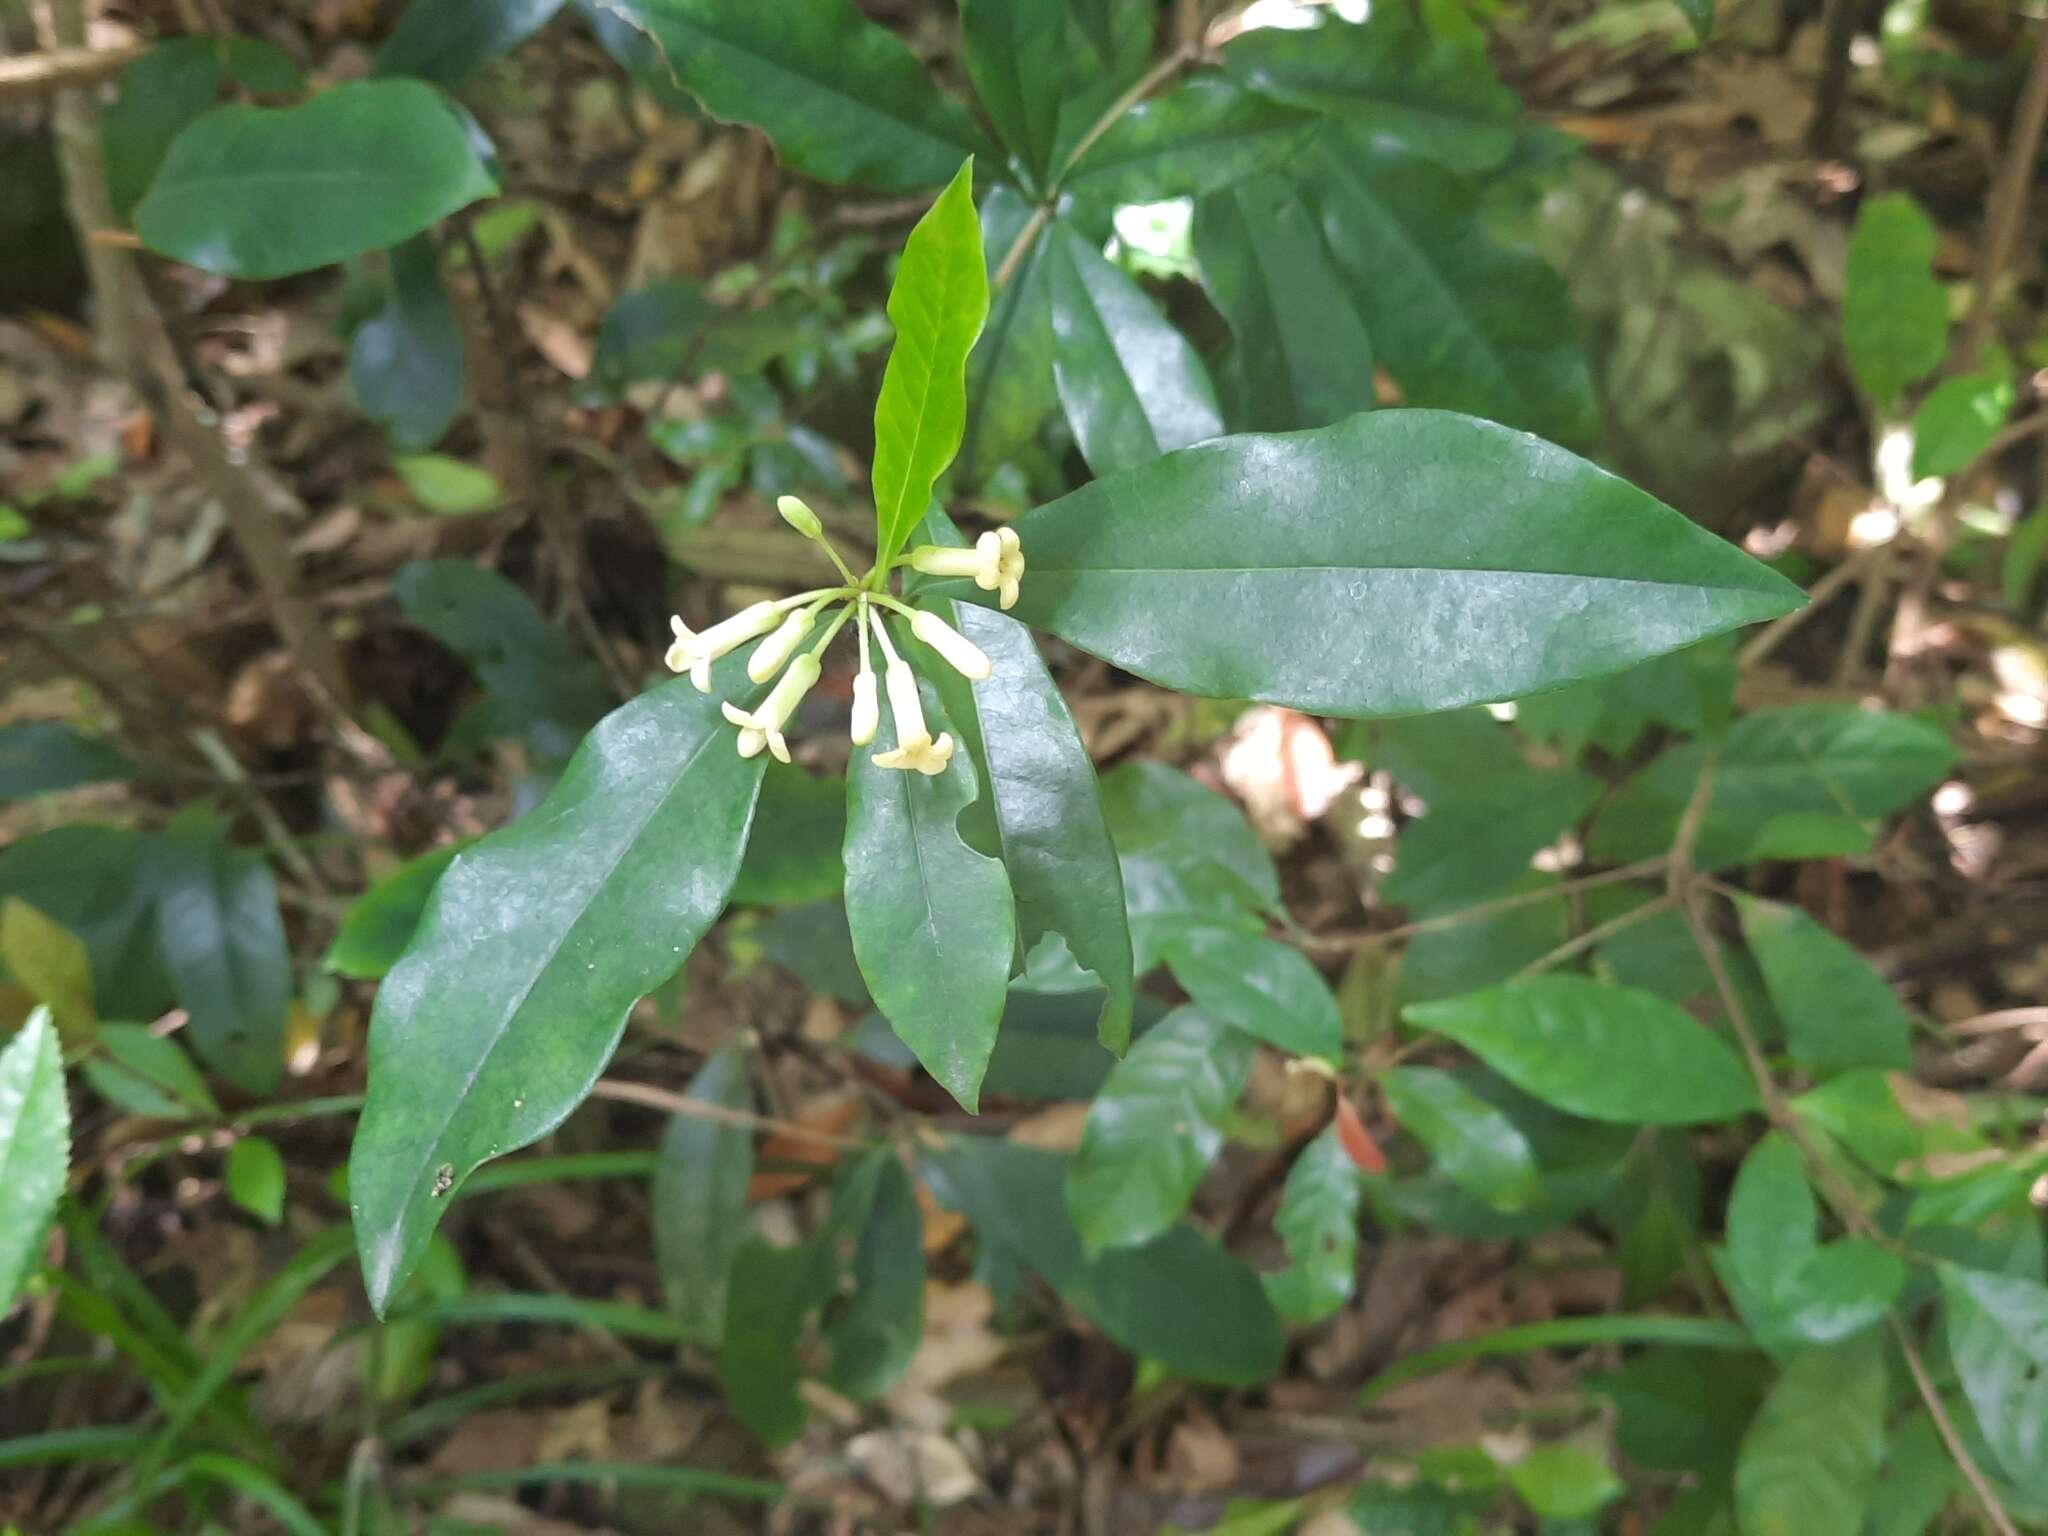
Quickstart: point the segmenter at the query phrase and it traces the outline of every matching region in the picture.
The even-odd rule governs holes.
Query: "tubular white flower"
[[[816,616],[810,609],[799,609],[790,613],[773,632],[756,650],[748,663],[747,671],[750,679],[757,683],[764,682],[782,668],[813,627]]]
[[[916,677],[910,666],[898,656],[889,654],[885,669],[885,684],[899,750],[914,743],[928,743],[932,739],[924,718]]]
[[[909,557],[912,568],[924,574],[943,577],[964,577],[973,579],[982,590],[994,590],[998,580],[999,551],[993,544],[994,535],[984,535],[974,548],[964,549],[930,545],[919,546]]]
[[[799,498],[793,495],[783,495],[777,498],[777,511],[789,526],[808,539],[819,540],[823,537],[822,525],[816,513]]]
[[[1025,570],[1025,558],[1021,549],[1021,538],[1013,529],[1006,527],[991,535],[997,540],[998,550],[997,581],[991,585],[1000,589],[999,602],[1003,611],[1012,608],[1019,599],[1021,583]]]
[[[942,658],[971,681],[985,680],[991,673],[991,665],[987,656],[976,646],[935,613],[919,609],[913,614],[911,626],[914,635],[939,653]]]
[[[850,728],[851,742],[856,747],[865,747],[873,741],[879,727],[879,710],[877,694],[877,680],[871,661],[868,628],[870,617],[866,601],[862,600],[856,607],[855,618],[859,656],[859,668],[854,681]]]
[[[711,692],[711,664],[737,647],[775,627],[781,613],[776,604],[765,601],[753,604],[701,632],[692,632],[678,616],[672,616],[671,623],[676,637],[665,658],[666,664],[674,671],[689,671],[694,685],[701,693]]]
[[[955,744],[951,733],[943,733],[935,740],[921,740],[872,757],[873,762],[880,767],[907,771],[914,770],[928,777],[936,776],[945,770],[954,754]]]
[[[778,761],[786,764],[792,761],[781,729],[821,674],[821,665],[816,656],[804,655],[795,659],[760,706],[755,711],[744,711],[729,702],[722,703],[722,712],[729,721],[740,727],[738,750],[742,757],[751,758],[767,748]]]

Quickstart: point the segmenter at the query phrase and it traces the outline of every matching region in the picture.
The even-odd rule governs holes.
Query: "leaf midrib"
[[[1715,592],[1748,593],[1765,598],[1772,595],[1768,589],[1690,580],[1610,576],[1596,573],[1487,567],[1388,565],[1298,564],[1207,566],[1053,566],[1034,553],[1030,574],[1042,578],[1053,576],[1095,576],[1298,575],[1322,573],[1391,573],[1406,572],[1475,577],[1533,577],[1545,580],[1599,581],[1624,586],[1662,587]]]

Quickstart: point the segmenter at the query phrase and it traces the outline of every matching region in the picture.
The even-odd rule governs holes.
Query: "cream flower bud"
[[[787,524],[806,538],[819,541],[823,536],[822,524],[816,513],[799,498],[792,495],[779,496],[776,504],[778,512]]]
[[[755,711],[744,711],[729,702],[722,703],[722,712],[729,721],[740,727],[738,749],[741,756],[751,758],[767,748],[777,760],[786,764],[791,761],[782,728],[820,676],[821,664],[815,656],[803,655],[795,659],[760,706]]]
[[[671,615],[671,625],[675,638],[665,654],[664,663],[671,671],[682,673],[691,669],[701,637],[689,628],[679,615]]]
[[[913,614],[911,629],[916,638],[936,650],[943,659],[971,681],[982,681],[990,675],[991,665],[986,655],[938,615],[923,609]]]
[[[1025,570],[1025,558],[1022,552],[1020,536],[1012,528],[1006,527],[996,532],[998,555],[997,581],[992,585],[1000,589],[999,604],[1004,611],[1012,608],[1019,599],[1021,583]]]
[[[751,605],[701,632],[691,632],[678,615],[670,620],[676,637],[665,658],[666,664],[674,671],[689,670],[694,686],[701,692],[711,692],[711,664],[737,647],[775,627],[780,614],[775,604],[765,601]]]
[[[865,747],[873,741],[879,726],[878,683],[875,673],[870,669],[859,672],[854,679],[850,732],[852,744],[857,747]]]
[[[935,740],[921,740],[875,756],[873,760],[878,767],[918,772],[928,777],[934,777],[945,771],[954,753],[954,740],[950,733],[943,733]]]
[[[764,682],[781,669],[809,633],[815,622],[815,615],[810,610],[800,609],[790,613],[757,649],[749,660],[747,670],[749,678],[756,683]]]
[[[885,670],[885,682],[897,741],[899,749],[913,742],[929,742],[931,738],[924,719],[921,699],[915,675],[907,663],[892,655],[888,660]]]
[[[978,544],[975,548],[963,549],[929,545],[918,546],[909,556],[912,568],[924,574],[942,577],[964,577],[973,579],[984,590],[993,590],[996,583],[997,552],[992,549],[985,550]],[[991,539],[994,535],[985,535],[984,539]]]

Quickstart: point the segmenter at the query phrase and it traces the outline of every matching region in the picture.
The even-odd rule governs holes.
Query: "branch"
[[[798,1123],[733,1109],[714,1102],[688,1097],[649,1084],[604,1078],[592,1088],[592,1097],[634,1104],[672,1114],[774,1134],[785,1138],[851,1149],[865,1149],[874,1145],[872,1141],[808,1127]]]
[[[0,103],[32,98],[43,94],[94,85],[114,75],[148,50],[138,43],[117,48],[95,49],[83,46],[49,47],[44,51],[0,60]]]
[[[1975,273],[1973,299],[1952,359],[1957,370],[1970,369],[1991,331],[1995,290],[1999,279],[2011,264],[2018,243],[2035,166],[2048,117],[2048,19],[2035,18],[2030,28],[2034,52],[2003,157],[1989,195],[1985,237]]]

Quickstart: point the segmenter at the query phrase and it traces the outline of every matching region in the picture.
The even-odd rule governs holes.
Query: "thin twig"
[[[322,905],[332,907],[334,900],[333,889],[301,848],[271,801],[253,782],[220,736],[209,727],[193,731],[192,743],[223,780],[236,788],[261,828],[268,846]]]
[[[1360,934],[1299,936],[1302,947],[1343,951],[1366,945],[1381,945],[1460,926],[1527,905],[1560,898],[1576,892],[1659,874],[1667,868],[1668,857],[1660,856],[1605,871],[1573,878],[1551,886],[1497,898],[1434,917],[1417,920],[1393,928]]]
[[[1831,154],[1838,132],[1841,109],[1846,98],[1854,32],[1863,0],[1827,0],[1824,13],[1821,70],[1815,93],[1815,108],[1808,127],[1807,147],[1815,156]]]
[[[1908,1330],[1896,1314],[1888,1311],[1886,1316],[1917,1390],[1953,1461],[1970,1485],[1999,1536],[2019,1536],[2018,1529],[1965,1446]]]
[[[1856,551],[1818,578],[1807,591],[1805,604],[1764,627],[1738,654],[1738,667],[1748,669],[1761,663],[1792,633],[1806,623],[1841,589],[1859,580],[1875,554],[1875,546]]]
[[[115,74],[147,50],[140,44],[117,48],[59,47],[0,61],[0,102],[36,96],[48,92],[93,85]]]
[[[1538,975],[1628,929],[1668,910],[1675,904],[1673,898],[1667,893],[1591,928],[1566,941],[1517,971],[1513,979],[1519,980]]]
[[[2048,18],[2035,17],[2029,28],[2034,50],[2003,157],[1987,201],[1986,233],[1975,272],[1972,302],[1951,360],[1956,372],[1970,369],[1991,332],[1997,283],[2010,266],[2016,252],[2037,157],[2048,120]]]
[[[793,1140],[805,1140],[844,1148],[863,1149],[872,1145],[871,1141],[804,1126],[795,1122],[733,1109],[713,1102],[688,1097],[649,1084],[605,1078],[599,1080],[591,1092],[593,1097],[634,1104],[691,1118],[767,1132]]]

